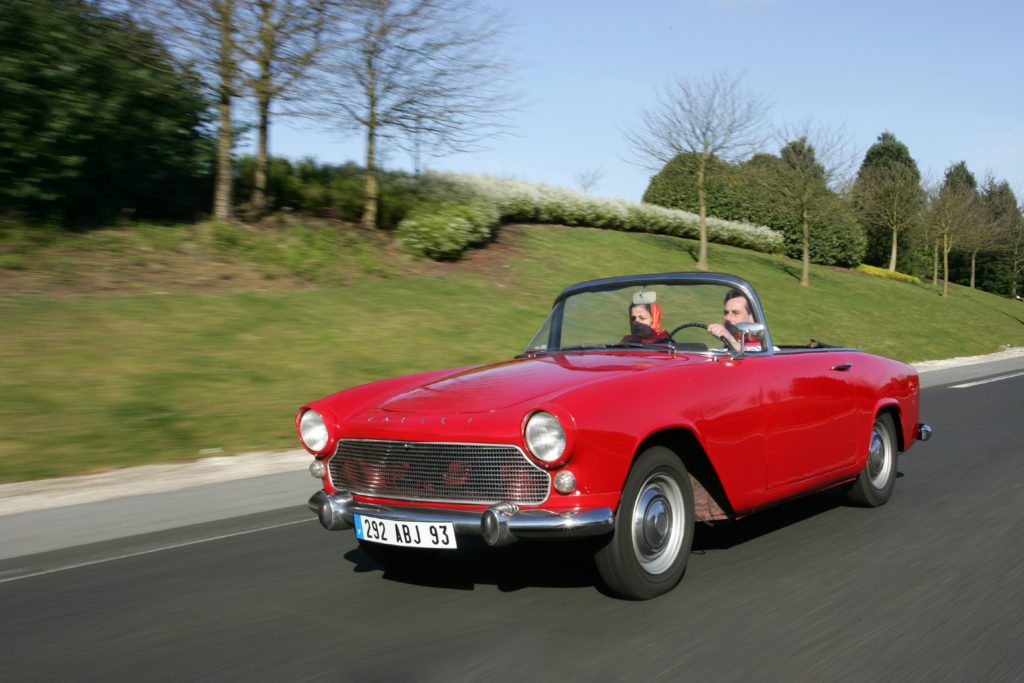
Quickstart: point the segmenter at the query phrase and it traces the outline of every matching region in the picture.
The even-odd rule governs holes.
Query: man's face
[[[640,338],[645,338],[649,336],[653,333],[652,325],[653,319],[651,313],[647,310],[646,306],[639,305],[631,307],[630,314],[630,325],[633,336]]]
[[[753,318],[748,308],[746,300],[742,297],[734,297],[725,302],[723,318],[724,322],[734,324],[742,322],[754,322]]]

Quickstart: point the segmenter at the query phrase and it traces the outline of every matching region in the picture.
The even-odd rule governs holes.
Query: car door
[[[762,388],[768,431],[766,436],[767,482],[768,489],[810,480],[853,463],[856,455],[856,423],[857,409],[854,383],[850,380],[856,373],[856,353],[851,351],[809,351],[784,351],[762,358]]]

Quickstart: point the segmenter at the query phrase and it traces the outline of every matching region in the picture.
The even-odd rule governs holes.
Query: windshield
[[[730,321],[757,322],[755,309],[741,291],[723,284],[665,283],[644,284],[635,282],[622,286],[585,289],[559,300],[526,349],[525,353],[590,348],[620,347],[624,348],[699,351],[723,348],[723,342],[709,333],[706,326]]]

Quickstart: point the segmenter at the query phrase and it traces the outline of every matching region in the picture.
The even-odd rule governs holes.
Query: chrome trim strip
[[[518,539],[579,538],[610,533],[614,527],[614,511],[609,508],[598,508],[560,513],[542,509],[521,510],[514,504],[500,503],[482,511],[449,510],[440,508],[387,506],[356,501],[348,491],[329,495],[321,489],[310,498],[307,505],[319,518],[322,525],[329,530],[346,530],[354,527],[353,514],[362,514],[393,521],[440,522],[452,523],[457,536],[483,537],[490,545],[504,545]]]

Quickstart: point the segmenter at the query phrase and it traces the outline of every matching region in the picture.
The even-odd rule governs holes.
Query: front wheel
[[[893,491],[897,475],[897,442],[894,421],[890,414],[885,413],[877,416],[874,422],[870,436],[867,462],[864,469],[849,489],[847,494],[850,501],[858,505],[869,507],[877,507],[887,502]]]
[[[600,578],[611,592],[624,598],[641,600],[655,597],[673,589],[684,573],[694,534],[694,495],[687,470],[676,454],[667,448],[658,446],[647,449],[636,460],[627,479],[615,519],[615,527],[610,541],[595,553],[595,562]]]

